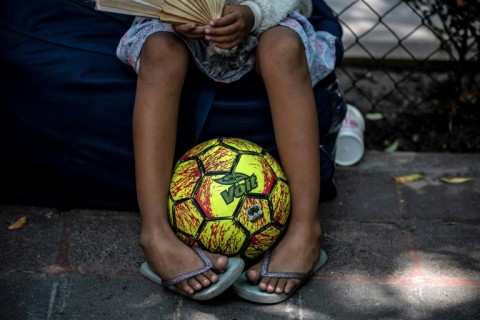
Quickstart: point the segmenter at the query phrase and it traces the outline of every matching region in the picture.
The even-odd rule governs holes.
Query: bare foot
[[[200,268],[204,266],[203,262],[193,250],[178,239],[175,235],[171,234],[149,233],[142,232],[140,241],[143,248],[145,257],[153,271],[163,279],[168,280]],[[218,281],[218,276],[211,270],[204,271],[204,273],[177,283],[175,286],[187,294],[193,294]],[[205,252],[208,257],[216,268],[224,270],[228,263],[228,258],[222,255]]]
[[[288,228],[287,232],[281,241],[273,250],[268,272],[290,272],[307,273],[312,269],[320,254],[320,244],[321,228],[319,222],[318,224],[300,225],[295,225],[291,224]],[[289,293],[302,281],[298,279],[272,278],[266,277],[260,279],[262,261],[249,269],[246,274],[249,281],[256,283],[260,280],[258,284],[259,289],[265,291],[273,293]]]

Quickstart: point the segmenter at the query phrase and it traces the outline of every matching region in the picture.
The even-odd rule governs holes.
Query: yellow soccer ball
[[[169,199],[169,222],[179,238],[189,245],[196,245],[210,252],[219,253],[229,256],[238,256],[248,259],[256,258],[273,246],[286,228],[290,213],[291,198],[287,179],[279,163],[268,153],[257,144],[238,138],[218,138],[201,143],[184,154],[175,166],[170,186]]]

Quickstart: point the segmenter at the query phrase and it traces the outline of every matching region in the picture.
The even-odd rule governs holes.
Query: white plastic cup
[[[339,132],[336,142],[336,154],[335,163],[341,166],[350,166],[359,162],[364,154],[364,139],[365,121],[360,111],[354,106],[347,104],[347,112],[345,118],[342,123],[342,126]]]

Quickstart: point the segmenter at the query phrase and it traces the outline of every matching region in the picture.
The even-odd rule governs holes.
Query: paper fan
[[[184,23],[194,23],[198,25],[206,25],[211,20],[221,17],[225,0],[96,0],[96,9],[100,11],[104,11],[132,15],[158,18],[162,22],[175,24]]]

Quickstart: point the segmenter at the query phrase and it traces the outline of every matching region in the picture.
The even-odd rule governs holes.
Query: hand
[[[222,17],[211,21],[205,28],[205,39],[211,41],[216,46],[223,49],[230,49],[240,44],[249,34],[254,24],[254,16],[251,10],[248,6],[240,5],[227,5],[224,9]]]
[[[181,24],[173,25],[175,32],[188,39],[203,39],[205,36],[205,26],[197,26],[197,25],[193,23],[189,23],[187,24]]]

